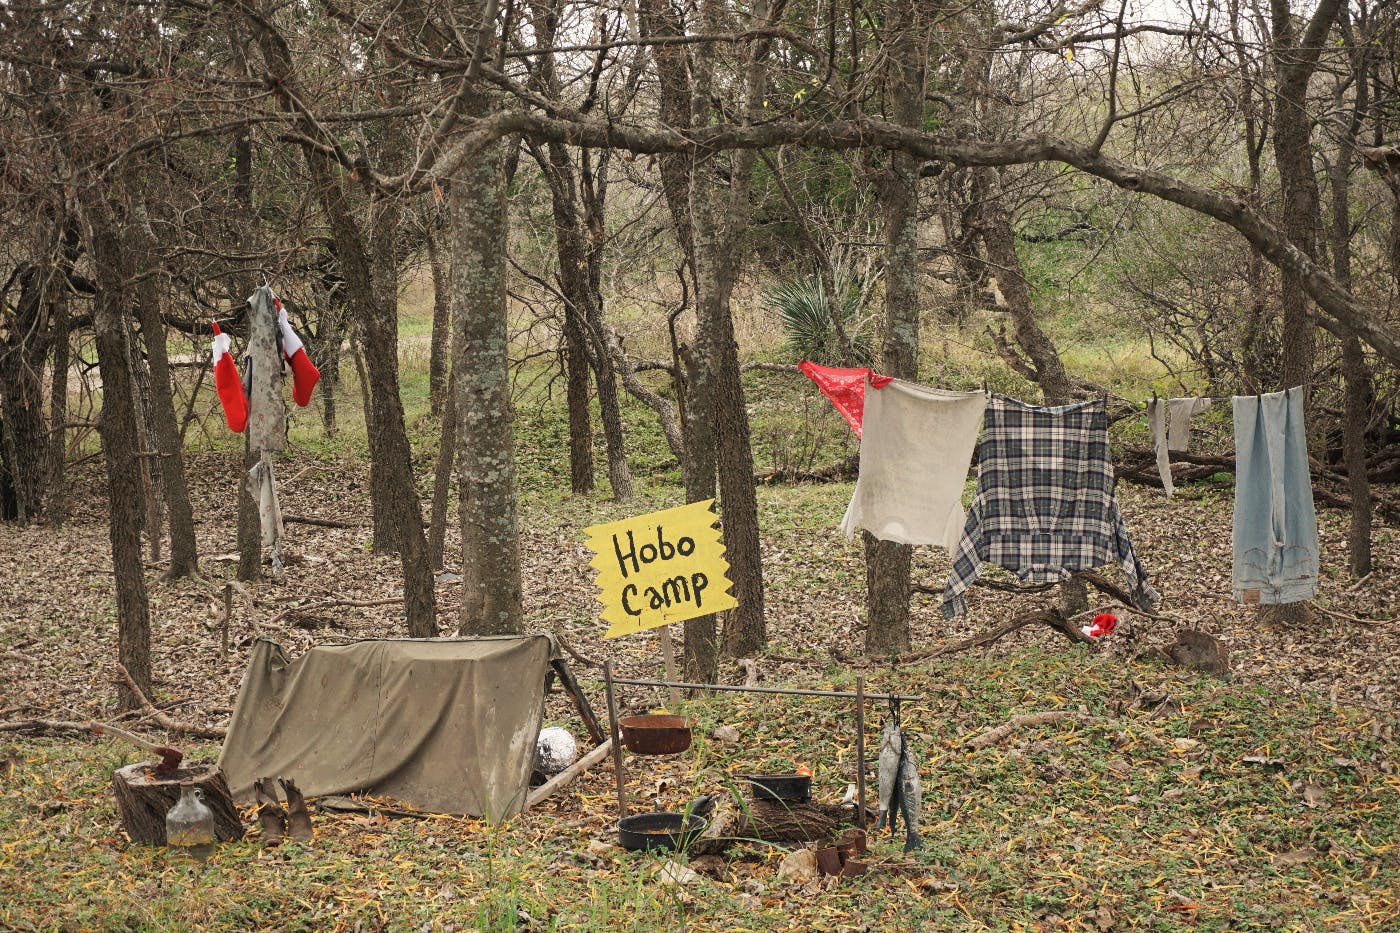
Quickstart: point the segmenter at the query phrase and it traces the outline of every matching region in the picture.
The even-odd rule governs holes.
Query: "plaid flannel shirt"
[[[1137,608],[1148,609],[1158,598],[1133,550],[1130,537],[1118,506],[1107,432],[1107,406],[1100,400],[1052,408],[1036,407],[996,394],[986,409],[983,432],[978,448],[978,485],[953,562],[942,605],[944,616],[950,618],[967,612],[965,593],[978,576],[983,562],[1006,567],[1027,583],[1068,580],[1074,572],[1120,562]]]

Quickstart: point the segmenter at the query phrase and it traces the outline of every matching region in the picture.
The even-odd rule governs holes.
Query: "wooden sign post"
[[[724,549],[711,499],[619,521],[585,528],[586,544],[595,554],[589,564],[598,571],[597,580],[603,605],[601,618],[611,625],[604,636],[609,639],[736,607],[737,601],[730,592]],[[667,680],[675,681],[675,656],[669,629],[662,629],[662,642]],[[671,703],[679,703],[679,689],[671,687]]]

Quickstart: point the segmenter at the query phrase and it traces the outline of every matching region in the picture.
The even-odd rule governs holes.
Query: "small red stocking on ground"
[[[248,405],[244,387],[233,358],[229,351],[231,342],[230,337],[222,332],[215,322],[213,326],[212,356],[216,390],[224,412],[227,425],[234,433],[242,433],[245,429],[248,417]]]
[[[291,367],[293,375],[293,399],[299,407],[306,407],[309,403],[312,392],[320,376],[319,370],[310,360],[305,350],[303,342],[290,326],[286,311],[278,300],[278,322],[282,337],[283,352]]]
[[[1117,622],[1116,616],[1110,613],[1100,613],[1094,617],[1092,625],[1082,627],[1081,631],[1086,637],[1097,638],[1110,634],[1116,626]]]

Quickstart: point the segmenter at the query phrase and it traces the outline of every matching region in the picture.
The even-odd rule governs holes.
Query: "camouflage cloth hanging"
[[[286,422],[285,403],[283,399],[283,371],[282,356],[278,343],[278,328],[273,292],[268,286],[260,286],[249,299],[248,338],[244,361],[244,378],[249,410],[248,421],[249,445],[253,453],[281,452],[285,446]]]

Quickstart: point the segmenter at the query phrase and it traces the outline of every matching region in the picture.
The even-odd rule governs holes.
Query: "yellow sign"
[[[602,619],[611,624],[604,637],[613,638],[736,607],[738,601],[729,593],[728,566],[710,500],[586,528],[586,545],[596,554],[590,563],[598,572],[596,583],[601,589]]]

